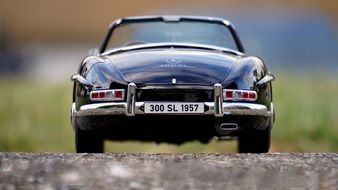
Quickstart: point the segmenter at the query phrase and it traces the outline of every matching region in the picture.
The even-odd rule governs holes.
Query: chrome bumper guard
[[[81,106],[77,112],[75,108],[75,103],[73,103],[72,108],[72,116],[87,116],[110,115],[121,115],[132,116],[145,114],[144,111],[144,106],[145,102],[136,102],[136,86],[133,82],[128,85],[127,98],[127,102],[120,102],[98,103],[85,105]],[[225,115],[239,115],[262,116],[273,116],[273,105],[271,102],[271,110],[268,110],[266,106],[258,104],[250,103],[223,102],[223,90],[221,84],[214,84],[214,102],[204,102],[205,111],[203,115],[215,115],[215,117],[222,117]],[[173,113],[172,115],[178,115]]]

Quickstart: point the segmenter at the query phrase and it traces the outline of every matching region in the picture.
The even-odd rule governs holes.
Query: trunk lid
[[[108,57],[115,66],[122,77],[127,82],[132,82],[138,84],[192,84],[211,85],[222,82],[224,80],[230,69],[238,57],[233,55],[215,51],[211,51],[190,49],[175,49],[161,48],[159,49],[136,50],[117,54],[109,55]]]

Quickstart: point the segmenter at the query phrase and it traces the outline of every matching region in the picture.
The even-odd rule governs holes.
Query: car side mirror
[[[88,53],[90,57],[91,56],[99,56],[100,54],[100,53],[99,49],[95,48],[91,49],[90,49]]]

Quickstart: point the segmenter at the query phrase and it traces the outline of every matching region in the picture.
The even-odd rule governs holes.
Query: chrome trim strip
[[[73,102],[71,108],[71,118],[76,112],[76,106],[75,102]]]
[[[270,111],[268,111],[268,115],[269,113],[272,117],[272,123],[275,123],[276,117],[275,119],[276,115],[275,117],[275,111],[273,102],[271,102],[270,107]]]
[[[145,90],[154,89],[186,89],[203,90],[212,90],[215,88],[208,86],[201,85],[185,84],[178,84],[176,83],[175,85],[171,84],[163,84],[159,85],[153,84],[155,85],[149,84],[146,85],[148,86],[141,87],[137,87],[137,89]]]
[[[214,86],[214,113],[216,117],[222,117],[224,115],[223,112],[223,107],[222,109],[223,101],[223,94],[222,85],[218,83],[217,82]]]
[[[133,83],[129,83],[128,86],[127,98],[126,109],[126,115],[129,116],[134,116],[135,114],[135,107],[136,91],[136,85]]]
[[[76,105],[73,101],[71,108],[70,119],[71,125],[73,128],[74,130],[75,126],[75,118],[74,117],[76,113]]]
[[[73,124],[74,118],[74,116],[76,112],[76,106],[74,101],[72,104],[72,109],[70,111],[70,123]]]
[[[273,106],[269,111],[265,105],[250,103],[243,103],[223,102],[222,106],[219,106],[218,111],[222,111],[223,115],[218,116],[221,117],[225,115],[240,115],[263,116],[273,116]],[[73,113],[76,116],[84,116],[107,115],[127,115],[128,104],[123,102],[102,103],[90,104],[81,106],[79,111]],[[143,110],[144,110],[144,102],[132,102],[135,100],[130,100],[131,104],[129,108],[130,111],[128,116],[141,115],[145,114]],[[205,110],[204,115],[216,115],[215,102],[204,102]],[[170,115],[178,115],[176,114],[167,114]],[[177,114],[180,115],[187,115],[185,114]]]
[[[270,105],[272,106],[270,106],[270,110],[267,112],[272,115],[274,114],[274,105],[272,101]]]

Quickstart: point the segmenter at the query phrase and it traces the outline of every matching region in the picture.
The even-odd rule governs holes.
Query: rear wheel
[[[104,149],[104,140],[101,134],[99,132],[101,131],[93,130],[81,130],[77,124],[76,123],[75,130],[75,140],[76,152],[79,153],[103,153]]]
[[[251,129],[243,131],[241,133],[239,137],[238,148],[238,152],[241,153],[266,153],[269,151],[271,139],[271,124],[267,129],[263,130]]]

